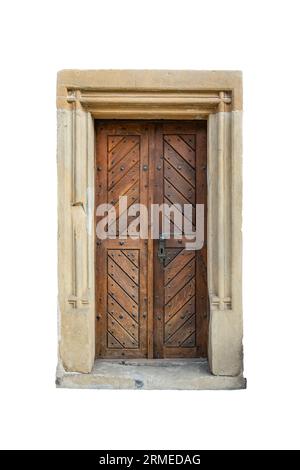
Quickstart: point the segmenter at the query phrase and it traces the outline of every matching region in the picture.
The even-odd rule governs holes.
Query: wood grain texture
[[[96,324],[96,352],[97,356],[109,358],[140,358],[147,357],[147,340],[148,330],[147,326],[148,304],[147,298],[148,286],[148,247],[144,240],[138,238],[125,240],[117,239],[96,240],[96,303],[97,307]],[[148,205],[148,173],[143,171],[143,167],[148,164],[148,130],[141,124],[132,123],[124,125],[120,123],[106,123],[96,122],[96,207],[102,203],[110,203],[115,207],[118,221],[120,215],[119,196],[128,196],[128,207],[138,202]]]
[[[184,249],[184,241],[173,238],[166,241],[166,258],[162,264],[158,258],[158,240],[126,239],[96,240],[96,345],[97,357],[132,358],[144,357],[153,358],[198,357],[207,355],[208,317],[207,270],[207,244],[199,251],[188,251]],[[102,202],[109,202],[115,207],[118,219],[120,213],[118,200],[120,196],[128,196],[128,206],[140,201],[149,208],[151,204],[192,204],[194,209],[190,220],[195,226],[195,203],[207,204],[206,147],[206,122],[138,122],[96,122],[96,207]],[[171,227],[176,228],[171,215]],[[205,235],[207,229],[205,213]]]
[[[171,239],[165,241],[167,256],[163,264],[154,256],[154,302],[155,346],[154,357],[160,358],[175,357],[190,357],[207,356],[208,316],[208,298],[206,272],[206,243],[200,251],[188,251],[184,249],[184,240]],[[157,124],[155,133],[156,155],[155,165],[156,169],[156,203],[180,204],[183,210],[183,204],[192,204],[193,210],[191,220],[193,229],[195,229],[195,204],[200,203],[207,204],[206,157],[206,123],[171,123]],[[156,242],[154,251],[158,251],[158,242]],[[173,230],[177,228],[174,222]]]

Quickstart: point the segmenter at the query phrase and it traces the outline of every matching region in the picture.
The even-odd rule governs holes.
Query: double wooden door
[[[114,207],[118,219],[124,209],[119,200],[119,196],[127,196],[128,208],[138,203],[143,204],[148,210],[148,238],[134,237],[120,238],[117,225],[117,235],[104,240],[96,239],[95,271],[96,275],[96,355],[105,358],[178,358],[207,356],[208,316],[206,222],[207,182],[206,159],[206,122],[124,121],[96,121],[95,206],[107,203]],[[205,204],[205,240],[201,250],[186,250],[184,239],[170,238],[165,240],[161,223],[159,230],[160,239],[150,239],[150,222],[151,204],[164,204],[170,205],[177,204],[183,210],[184,204],[191,204],[193,208],[190,222],[195,229],[195,204]],[[171,234],[177,232],[176,221],[171,212],[170,217]],[[136,221],[139,214],[128,217],[128,223]],[[96,211],[96,224],[100,221]]]

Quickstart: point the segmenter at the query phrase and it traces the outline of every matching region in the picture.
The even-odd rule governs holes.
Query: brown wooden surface
[[[147,336],[148,328],[147,324],[148,308],[148,245],[147,241],[138,238],[124,240],[118,239],[96,240],[96,354],[101,357],[128,358],[147,357]],[[115,206],[119,215],[118,200],[120,196],[128,196],[128,207],[135,203],[148,204],[148,171],[144,171],[144,166],[148,166],[148,130],[143,124],[128,123],[124,125],[120,123],[96,123],[96,207],[102,203],[109,203]]]
[[[207,356],[208,311],[206,243],[200,251],[189,251],[184,249],[184,240],[171,239],[166,241],[167,258],[162,264],[158,257],[158,241],[137,239],[96,241],[96,355],[102,357],[124,358],[145,357],[153,358],[176,357],[203,357]],[[140,202],[149,207],[151,203],[184,204],[205,203],[205,220],[207,199],[206,145],[206,122],[117,122],[96,122],[96,207],[104,201],[115,205],[118,215],[118,197],[127,194],[129,205]],[[171,216],[171,228],[177,229]],[[193,211],[192,220],[194,229],[195,215]],[[205,240],[207,230],[205,221]]]

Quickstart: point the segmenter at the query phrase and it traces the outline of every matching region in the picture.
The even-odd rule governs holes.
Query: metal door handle
[[[165,239],[161,234],[159,238],[158,251],[158,257],[161,263],[163,263],[166,257],[165,243]]]

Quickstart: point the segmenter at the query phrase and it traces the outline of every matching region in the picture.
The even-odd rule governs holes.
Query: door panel
[[[154,356],[158,358],[171,357],[189,357],[206,356],[207,352],[208,304],[206,269],[206,244],[200,251],[190,251],[185,249],[184,240],[178,240],[171,236],[170,240],[165,240],[166,258],[161,262],[156,255],[154,258]],[[206,130],[205,123],[186,123],[180,124],[174,123],[157,125],[155,135],[155,178],[154,199],[157,204],[164,202],[169,205],[180,204],[183,212],[184,204],[193,204],[192,217],[188,217],[195,231],[195,203],[202,203],[206,206],[207,185],[206,180]],[[171,234],[179,230],[171,215]],[[154,241],[154,256],[159,250],[159,241]],[[160,233],[164,232],[161,226]]]
[[[144,240],[139,238],[96,240],[96,356],[112,358],[175,357],[190,357],[207,356],[208,303],[206,271],[206,243],[200,251],[185,250],[185,240],[177,240],[172,236],[165,244],[166,258],[162,261],[158,258],[159,240]],[[120,215],[119,196],[128,196],[128,206],[140,202],[149,208],[151,203],[165,204],[192,204],[194,209],[196,203],[207,204],[206,159],[206,122],[128,122],[117,121],[105,123],[96,122],[96,207],[102,203],[111,203],[116,210],[117,219]],[[170,215],[171,233],[178,231],[175,218]],[[195,231],[195,209],[189,218]],[[135,218],[131,217],[129,223]]]
[[[96,240],[96,351],[98,356],[115,358],[124,357],[128,358],[147,357],[147,264],[148,248],[143,239],[116,239]],[[97,160],[96,165],[96,207],[103,203],[111,203],[116,210],[117,221],[120,215],[119,204],[119,196],[127,196],[128,208],[139,202],[148,205],[148,172],[143,170],[148,166],[148,133],[144,126],[136,124],[104,124],[98,123],[96,127]],[[130,217],[128,222],[132,221],[135,217]]]

